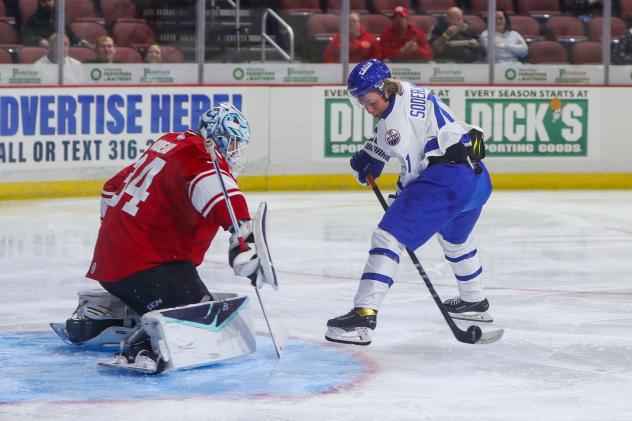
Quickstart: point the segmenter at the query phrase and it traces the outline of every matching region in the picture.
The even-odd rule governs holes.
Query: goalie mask
[[[239,169],[237,163],[243,155],[251,139],[250,134],[249,123],[240,111],[232,105],[227,103],[222,103],[207,111],[201,116],[199,129],[200,133],[206,140],[206,145],[207,149],[213,147],[213,143],[217,147],[228,163],[231,169]]]

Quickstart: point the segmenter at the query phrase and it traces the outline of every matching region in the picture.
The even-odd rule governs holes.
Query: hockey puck
[[[470,343],[474,344],[478,342],[482,335],[482,331],[480,327],[476,325],[471,325],[467,330],[468,338],[470,342]]]

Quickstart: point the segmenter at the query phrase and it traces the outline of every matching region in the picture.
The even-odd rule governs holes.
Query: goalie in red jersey
[[[240,111],[231,105],[222,103],[204,113],[200,119],[199,132],[168,133],[158,138],[139,159],[106,182],[102,193],[101,214],[102,220],[91,264],[86,276],[99,282],[106,291],[90,290],[79,292],[79,307],[65,325],[52,324],[53,329],[69,343],[107,347],[122,341],[129,344],[126,355],[107,364],[113,366],[130,366],[146,373],[174,369],[208,363],[209,345],[219,360],[254,351],[254,333],[246,316],[234,317],[246,305],[247,297],[212,296],[196,270],[220,228],[232,232],[229,247],[229,263],[236,275],[250,278],[255,288],[269,282],[276,290],[276,279],[265,241],[265,203],[256,216],[253,227],[245,198],[231,172],[239,169],[238,163],[250,141],[249,124]],[[177,346],[169,347],[169,339],[181,334],[192,344],[189,354],[179,359]],[[237,333],[229,336],[238,342],[223,344],[204,335],[233,328]],[[181,318],[178,332],[166,334],[174,325],[174,318]],[[185,325],[200,328],[190,332],[182,332]],[[208,318],[212,311],[223,317]],[[238,224],[240,233],[233,232]],[[144,354],[152,358],[139,358]]]

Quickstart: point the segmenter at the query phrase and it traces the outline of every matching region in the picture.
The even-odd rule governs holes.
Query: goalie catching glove
[[[233,270],[235,275],[249,278],[253,286],[260,289],[263,283],[269,283],[276,291],[278,288],[278,282],[267,244],[266,233],[267,211],[267,205],[264,201],[260,206],[255,217],[254,223],[250,221],[240,221],[240,232],[236,233],[232,232],[229,245],[229,263]],[[240,247],[239,238],[240,233],[246,243],[248,250],[243,251]]]

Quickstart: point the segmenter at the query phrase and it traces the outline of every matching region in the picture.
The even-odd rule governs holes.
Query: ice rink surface
[[[107,399],[76,387],[76,398],[53,394],[34,397],[25,387],[21,399],[7,398],[20,391],[20,379],[10,378],[6,365],[0,380],[0,421],[49,420],[132,421],[195,420],[632,420],[632,191],[494,192],[475,232],[484,267],[485,285],[496,327],[504,327],[505,335],[497,344],[469,345],[456,342],[409,259],[403,255],[399,275],[381,309],[373,342],[368,348],[331,344],[323,340],[326,320],[349,310],[381,210],[371,190],[349,192],[260,193],[247,195],[251,211],[264,199],[269,205],[268,239],[281,284],[278,293],[267,287],[261,292],[271,318],[284,321],[292,336],[283,362],[276,362],[270,346],[263,340],[259,357],[232,366],[237,374],[225,394],[204,386],[187,397],[172,381],[189,379],[185,373],[131,377],[124,385],[114,378]],[[99,222],[97,198],[0,203],[0,339],[27,333],[50,339],[47,323],[64,321],[76,306],[76,290],[97,286],[83,276],[88,267]],[[226,263],[227,235],[220,233],[199,270],[210,289],[251,294],[258,333],[266,331],[250,284],[233,276]],[[435,239],[416,253],[443,300],[456,294],[456,283]],[[310,380],[310,369],[340,377],[341,368],[350,375],[332,387],[293,389],[294,382]],[[89,386],[94,372],[91,365],[70,366],[56,388],[73,385],[73,377]],[[37,352],[26,346],[19,359],[24,365],[21,373],[44,378],[53,370],[27,364]],[[306,344],[349,359],[322,361],[301,352]],[[271,390],[247,393],[246,384],[262,382],[262,364]],[[226,381],[225,373],[210,367],[195,375],[208,375],[207,382]],[[161,389],[163,395],[150,397],[138,392],[148,387]],[[17,358],[6,351],[1,360]]]

